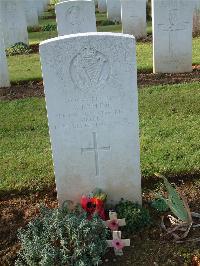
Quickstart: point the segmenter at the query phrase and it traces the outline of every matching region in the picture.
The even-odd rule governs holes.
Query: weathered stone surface
[[[42,16],[42,15],[44,11],[44,5],[43,1],[37,0],[35,0],[35,1],[37,8],[38,16]]]
[[[107,16],[108,20],[113,21],[120,22],[121,20],[121,4],[120,0],[107,0]]]
[[[109,202],[117,202],[122,198],[141,202],[141,188],[138,117],[138,109],[135,43],[135,38],[128,35],[109,33],[87,33],[83,34],[68,35],[42,42],[40,46],[40,50],[50,133],[52,147],[59,203],[68,199],[79,203],[82,193],[88,193],[97,187],[103,189],[108,195]]]
[[[24,1],[25,11],[27,23],[28,26],[33,26],[38,25],[38,10],[37,5],[34,0],[26,0]]]
[[[96,32],[96,26],[95,7],[94,2],[90,0],[80,1],[82,0],[78,0],[76,1],[72,0],[70,1],[65,1],[57,4],[55,8],[56,12],[56,17],[58,30],[58,34],[59,36],[64,35],[78,33],[92,32]]]
[[[122,32],[125,33],[134,35],[134,37],[139,38],[145,37],[146,35],[146,0],[121,0],[121,6]]]
[[[3,0],[1,1],[2,13],[2,22],[3,28],[4,40],[5,46],[6,48],[18,42],[22,42],[28,44],[28,39],[27,24],[26,20],[24,4],[23,0]]]
[[[106,0],[98,0],[98,8],[99,12],[106,12],[107,10]]]
[[[6,56],[4,42],[2,27],[2,24],[0,19],[0,87],[9,87],[10,85],[8,71],[7,61]],[[0,4],[0,18],[1,16],[1,2]]]
[[[192,72],[192,21],[193,7],[190,1],[186,0],[152,0],[153,16],[153,42],[154,72],[161,73],[177,73]]]

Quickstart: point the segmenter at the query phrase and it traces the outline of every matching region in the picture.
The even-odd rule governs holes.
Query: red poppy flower
[[[104,221],[105,219],[104,202],[102,200],[95,198],[89,198],[84,195],[83,195],[81,199],[81,205],[84,210],[89,214],[89,218],[88,216],[89,220],[95,212],[99,214],[100,218],[101,217]]]

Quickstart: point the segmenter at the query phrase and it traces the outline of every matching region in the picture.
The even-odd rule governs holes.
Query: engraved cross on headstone
[[[159,24],[158,26],[160,30],[164,31],[169,33],[169,41],[168,45],[169,49],[169,55],[172,56],[173,56],[173,41],[172,36],[173,32],[182,31],[186,29],[186,27],[189,23],[190,22],[177,23],[178,13],[178,9],[171,9],[173,10],[169,10],[169,23],[167,24]]]
[[[96,132],[91,133],[93,134],[93,147],[83,148],[81,148],[81,153],[89,151],[87,152],[94,152],[95,166],[96,172],[96,176],[99,176],[100,171],[99,162],[99,150],[108,151],[112,148],[109,146],[98,147],[97,140],[97,136]]]

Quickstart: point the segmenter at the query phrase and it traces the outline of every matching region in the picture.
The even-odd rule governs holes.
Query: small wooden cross
[[[121,239],[121,231],[113,231],[113,240],[107,240],[107,242],[108,246],[114,248],[115,255],[122,256],[123,254],[123,248],[126,246],[130,246],[130,239]]]
[[[112,211],[111,212],[110,210],[109,215],[110,220],[105,221],[105,225],[109,228],[112,230],[110,231],[118,231],[118,228],[121,226],[125,226],[126,224],[125,219],[118,219],[117,217],[117,213]]]

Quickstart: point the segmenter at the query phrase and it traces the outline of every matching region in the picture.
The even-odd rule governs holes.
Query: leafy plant
[[[43,31],[56,31],[57,27],[56,25],[51,24],[47,24],[41,27],[42,32]]]
[[[115,25],[116,23],[112,21],[108,20],[103,20],[105,21],[100,21],[102,22],[98,25],[102,26]]]
[[[173,236],[176,241],[181,242],[187,237],[192,227],[199,227],[200,225],[200,224],[194,224],[193,217],[197,218],[195,219],[200,219],[200,215],[199,213],[191,212],[188,204],[186,199],[185,198],[181,193],[179,194],[176,190],[168,181],[165,177],[158,174],[156,174],[157,176],[162,178],[168,194],[168,197],[164,197],[160,195],[160,198],[165,201],[165,202],[176,217],[169,215],[166,217],[168,218],[170,222],[170,227],[169,225],[168,229],[164,221],[164,216],[162,216],[161,227],[169,234]],[[198,237],[197,239],[189,240],[192,241],[199,241]]]
[[[88,266],[97,265],[101,261],[101,257],[105,254],[107,247],[106,236],[107,238],[107,231],[101,219],[97,216],[93,216],[91,220],[86,219],[86,213],[77,207],[74,211],[70,211],[64,204],[62,208],[53,209],[41,208],[41,212],[40,216],[28,224],[25,229],[20,229],[18,234],[21,244],[21,248],[15,265],[35,265],[52,266],[56,265],[81,266]]]
[[[151,219],[148,210],[135,203],[128,201],[121,200],[116,206],[116,211],[117,213],[119,218],[125,218],[126,222],[125,230],[129,233],[132,233],[138,231],[151,224]]]
[[[58,0],[51,0],[50,3],[51,4],[56,4],[60,1]]]
[[[6,55],[9,56],[17,55],[26,54],[30,54],[32,51],[27,44],[26,44],[22,42],[19,42],[6,49]]]
[[[164,180],[164,184],[168,194],[168,198],[163,197],[162,195],[159,196],[166,204],[177,218],[182,221],[187,223],[191,221],[191,216],[188,205],[185,199],[181,196],[179,194],[176,190],[168,181],[164,176],[159,176]]]
[[[153,200],[151,204],[151,206],[155,209],[160,212],[167,212],[165,211],[169,210],[169,208],[165,201],[161,198],[160,198]]]

